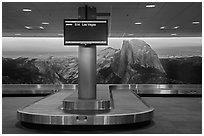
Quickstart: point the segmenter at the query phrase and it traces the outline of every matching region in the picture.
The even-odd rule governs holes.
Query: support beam
[[[92,99],[96,99],[96,46],[94,45],[90,45],[92,46],[79,46],[78,53],[78,66],[79,70],[78,87],[78,98],[81,99],[88,99],[88,100]],[[84,6],[86,7],[79,7],[78,11],[78,15],[79,19],[87,20],[91,19],[92,20],[96,19],[96,8],[92,7]]]

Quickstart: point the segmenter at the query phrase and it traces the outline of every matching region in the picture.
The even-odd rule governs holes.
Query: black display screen
[[[108,20],[75,20],[65,19],[64,22],[64,45],[107,45],[108,43]]]

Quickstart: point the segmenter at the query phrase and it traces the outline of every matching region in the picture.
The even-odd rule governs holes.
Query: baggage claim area
[[[2,9],[2,94],[2,134],[35,134],[58,133],[115,133],[120,134],[124,133],[141,134],[202,134],[202,24],[202,3],[196,2],[170,2],[166,3],[162,2],[98,2],[2,2]],[[77,55],[71,56],[75,50]]]

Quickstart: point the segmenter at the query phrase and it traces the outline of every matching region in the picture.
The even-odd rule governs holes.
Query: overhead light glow
[[[21,11],[25,12],[31,12],[33,10],[29,9],[26,8]]]
[[[39,28],[42,30],[45,28],[41,26]]]
[[[173,28],[173,29],[177,29],[181,26],[176,26],[174,27]]]
[[[143,23],[139,22],[135,22],[136,25],[141,25]]]
[[[193,21],[192,24],[196,24],[194,25],[201,23],[198,21]]]
[[[133,36],[135,34],[128,34],[129,36]]]
[[[32,27],[26,26],[24,27],[27,29],[32,29]]]
[[[172,34],[170,35],[172,36],[176,36],[178,34],[174,33]]]
[[[160,27],[161,30],[164,30],[165,28],[165,26]]]
[[[155,4],[148,4],[147,3],[146,8],[155,8]]]
[[[46,22],[42,22],[42,25],[48,25],[50,23]]]

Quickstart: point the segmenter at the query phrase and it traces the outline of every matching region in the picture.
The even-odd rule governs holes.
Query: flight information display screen
[[[108,43],[108,20],[75,20],[65,19],[64,22],[64,45],[107,45]]]

